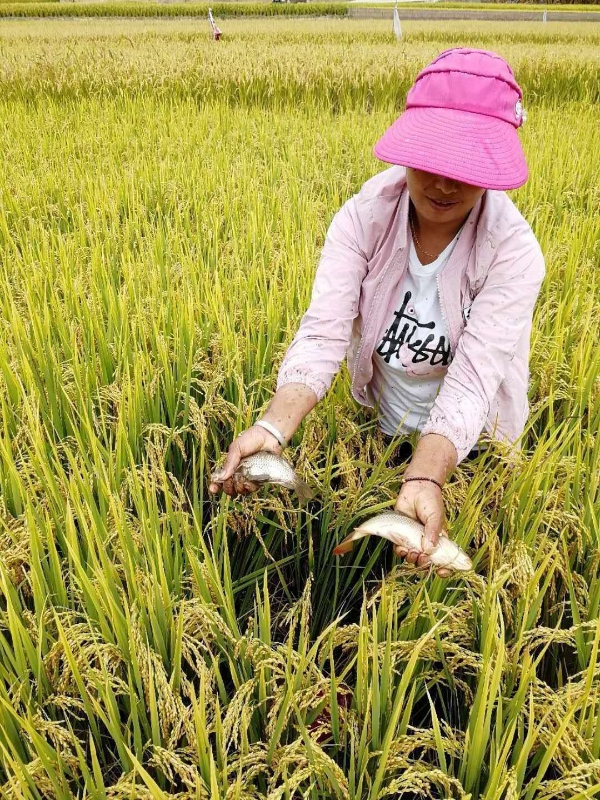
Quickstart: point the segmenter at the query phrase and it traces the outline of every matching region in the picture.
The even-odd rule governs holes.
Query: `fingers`
[[[214,493],[221,490],[232,498],[240,495],[245,496],[254,492],[259,488],[259,484],[255,483],[240,475],[235,474],[230,478],[225,479],[222,483],[210,483],[209,490]],[[211,487],[216,486],[216,491]]]
[[[416,482],[412,484],[405,483],[402,487],[396,502],[395,510],[421,522],[425,526],[420,544],[422,552],[431,555],[437,544],[444,525],[444,504],[440,489],[430,484],[420,484]]]
[[[225,493],[233,497],[235,494],[244,493],[242,484],[237,477],[236,480],[241,491],[238,491],[232,479],[237,468],[242,458],[247,454],[240,441],[240,436],[231,443],[228,449],[226,459],[221,469],[214,472],[211,477],[211,481],[209,485],[209,492],[216,494],[222,489]]]
[[[453,570],[445,568],[440,568],[436,571],[438,576],[443,578],[448,577],[449,577],[453,574]]]
[[[245,496],[258,490],[259,484],[251,481],[242,475],[235,473],[232,476],[218,481],[212,481],[209,485],[209,491],[214,494],[222,490],[226,494],[232,497],[240,495]]]
[[[234,492],[239,495],[247,495],[255,491],[259,488],[259,484],[255,483],[244,477],[235,474],[232,478]]]
[[[423,570],[428,570],[431,566],[431,561],[427,554],[413,550],[409,550],[401,545],[394,545],[394,552],[399,558],[404,558],[407,563],[415,564],[416,569]],[[441,567],[436,570],[436,574],[440,577],[445,578],[454,574],[453,570]],[[442,530],[441,535],[447,535]]]
[[[231,444],[228,450],[226,460],[222,468],[213,474],[213,481],[222,483],[231,478],[240,462],[243,455],[239,442],[236,438]]]
[[[443,513],[443,506],[441,510],[436,508],[428,513],[425,523],[424,531],[421,544],[422,550],[426,553],[431,554],[437,545],[441,531],[442,531],[444,522]]]
[[[238,494],[248,494],[257,490],[258,485],[238,476],[234,478],[236,472],[243,458],[263,450],[267,450],[271,452],[279,452],[283,449],[272,435],[259,426],[253,426],[241,433],[230,444],[223,466],[212,474],[209,484],[209,492],[216,495],[221,489],[231,496]]]
[[[429,565],[429,558],[422,552],[415,550],[410,550],[400,545],[395,545],[394,550],[395,554],[400,557],[405,559],[407,563],[416,564],[420,567]]]

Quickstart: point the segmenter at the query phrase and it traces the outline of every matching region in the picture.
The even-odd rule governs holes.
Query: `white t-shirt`
[[[435,261],[427,265],[422,265],[411,242],[408,268],[395,300],[394,309],[383,335],[373,353],[373,375],[372,384],[375,400],[380,399],[379,424],[384,433],[391,435],[408,434],[420,429],[426,421],[452,358],[447,331],[441,312],[436,277],[450,256],[458,239],[458,233]]]

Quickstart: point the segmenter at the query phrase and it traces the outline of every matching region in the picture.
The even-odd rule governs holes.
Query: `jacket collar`
[[[476,240],[478,224],[480,218],[483,202],[484,194],[471,210],[465,222],[454,250],[448,263],[453,262],[461,262],[464,264]]]
[[[409,224],[409,195],[405,180],[404,181],[399,198],[399,202],[397,216],[399,223],[395,243],[395,250],[403,250],[410,241]]]

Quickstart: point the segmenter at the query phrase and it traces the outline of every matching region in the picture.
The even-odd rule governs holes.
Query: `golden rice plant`
[[[383,22],[347,20],[230,20],[230,41],[210,42],[204,21],[13,21],[2,28],[0,225],[0,796],[8,799],[85,798],[364,799],[395,797],[582,800],[600,795],[600,380],[598,126],[597,33],[575,23],[556,28],[407,23],[404,43],[395,44]],[[474,556],[475,573],[444,580],[400,564],[383,542],[364,541],[344,560],[332,558],[332,547],[361,519],[394,503],[403,467],[392,467],[372,414],[352,401],[345,367],[290,443],[289,456],[317,493],[306,509],[283,489],[234,500],[207,495],[207,477],[234,435],[253,422],[272,396],[278,366],[307,304],[320,249],[332,215],[382,164],[372,156],[372,144],[399,112],[406,89],[419,68],[443,48],[461,43],[495,49],[514,63],[530,116],[522,132],[532,178],[513,195],[546,253],[548,271],[536,309],[531,350],[531,410],[525,449],[515,464],[498,445],[457,469],[446,492],[451,535]]]

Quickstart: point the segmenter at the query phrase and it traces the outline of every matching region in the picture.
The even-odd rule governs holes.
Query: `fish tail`
[[[353,548],[353,544],[354,544],[353,540],[348,541],[344,540],[333,549],[333,555],[343,555],[348,552],[350,552]]]
[[[294,489],[302,505],[313,498],[314,494],[310,486],[306,482],[299,478],[296,479]]]
[[[333,553],[335,555],[342,555],[352,550],[354,546],[354,542],[362,538],[368,534],[359,528],[356,528],[347,536],[334,548]]]

